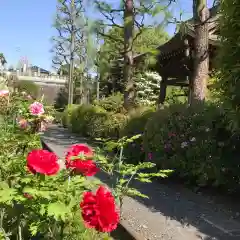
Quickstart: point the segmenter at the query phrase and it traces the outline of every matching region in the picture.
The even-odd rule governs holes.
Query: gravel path
[[[123,204],[123,218],[128,226],[140,235],[142,240],[197,240],[201,239],[206,240],[223,240],[240,239],[240,222],[233,220],[234,216],[223,209],[223,205],[218,205],[206,198],[198,195],[186,189],[167,185],[156,182],[149,184],[145,184],[136,182],[132,184],[143,193],[149,196],[149,199],[136,199],[125,197]],[[83,143],[88,141],[86,139],[77,137],[72,135],[65,129],[53,126],[43,135],[43,141],[60,156],[63,156],[68,146],[74,143]],[[99,179],[109,185],[109,179],[104,173],[96,175]]]

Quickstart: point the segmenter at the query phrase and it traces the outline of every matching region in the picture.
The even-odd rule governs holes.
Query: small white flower
[[[206,128],[205,131],[208,132],[211,130],[208,128]]]
[[[190,140],[191,142],[195,142],[196,140],[195,136],[194,138],[193,136]]]
[[[181,148],[184,148],[188,146],[188,143],[186,142],[182,142],[181,144]]]

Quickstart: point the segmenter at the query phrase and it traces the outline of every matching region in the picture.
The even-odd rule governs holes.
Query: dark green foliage
[[[21,80],[17,82],[16,86],[19,92],[26,92],[26,93],[31,95],[32,97],[37,98],[39,94],[39,86],[33,82],[25,80]]]
[[[122,130],[121,134],[123,135],[121,136],[126,136],[131,137],[138,134],[142,134],[144,132],[145,126],[150,117],[152,116],[155,111],[155,108],[153,107],[139,107],[139,108],[132,110],[128,115],[128,119],[126,125]]]
[[[66,107],[63,113],[62,114],[62,123],[63,127],[70,128],[71,126],[71,122],[70,122],[72,114],[73,114],[73,110],[78,107],[76,106],[78,105],[71,105],[67,107]]]
[[[193,184],[200,186],[211,186],[223,188],[226,191],[233,191],[238,189],[240,177],[239,175],[240,167],[236,158],[239,153],[239,143],[236,137],[232,137],[231,133],[226,130],[225,114],[220,107],[213,105],[208,104],[204,105],[200,105],[193,109],[189,108],[184,105],[173,105],[168,108],[159,111],[147,122],[146,129],[144,136],[144,149],[147,154],[151,153],[153,160],[160,169],[171,169],[175,170],[175,175],[184,179]]]
[[[219,89],[222,93],[222,98],[224,102],[230,110],[228,114],[231,120],[231,126],[234,130],[238,130],[240,125],[240,114],[239,110],[240,98],[240,69],[239,64],[240,48],[239,44],[240,28],[240,2],[237,0],[222,0],[220,6],[221,6],[220,11],[221,15],[220,20],[220,24],[221,46],[219,53],[218,59],[219,67],[221,72],[219,82]]]
[[[187,88],[183,88],[172,86],[168,86],[167,89],[166,97],[165,102],[168,106],[169,104],[186,103],[187,101],[188,90]]]
[[[100,83],[100,87],[102,94],[107,96],[113,93],[118,91],[123,92],[124,88],[124,84],[122,81],[123,74],[122,67],[122,63],[118,61],[123,58],[123,28],[113,27],[107,32],[110,37],[104,37],[104,43],[101,47],[99,54],[99,59],[98,63],[99,67],[98,70],[101,78]],[[138,36],[134,42],[133,47],[133,51],[134,55],[141,54],[147,52],[152,53],[154,60],[156,59],[155,55],[156,51],[156,48],[168,40],[169,37],[161,24],[159,26],[146,28],[142,29],[142,33]],[[152,57],[148,56],[144,63],[144,65],[145,71],[149,63],[154,61],[152,61]],[[138,68],[141,68],[139,64]]]
[[[54,108],[59,111],[63,111],[64,110],[68,103],[68,95],[67,88],[61,88],[57,95],[57,96],[54,103]]]
[[[138,107],[140,108],[136,109],[129,113],[129,115],[126,124],[122,130],[121,133],[122,136],[132,137],[144,133],[146,124],[148,120],[152,117],[155,111],[156,110],[152,107]],[[143,161],[145,158],[145,154],[143,150],[143,140],[142,136],[141,136],[132,143],[129,144],[125,147],[124,152],[124,156],[126,157],[126,161],[130,163],[137,163]]]

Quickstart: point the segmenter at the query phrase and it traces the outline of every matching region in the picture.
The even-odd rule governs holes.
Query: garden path
[[[123,217],[128,227],[141,236],[141,239],[152,240],[196,240],[200,239],[207,240],[223,240],[240,239],[240,222],[233,218],[239,213],[225,211],[224,206],[217,204],[205,197],[194,193],[187,189],[162,183],[158,181],[151,183],[133,183],[134,186],[143,193],[149,196],[149,199],[130,198],[126,197],[123,204]],[[66,129],[57,126],[53,126],[42,136],[42,140],[46,143],[49,148],[61,157],[63,157],[67,147],[75,143],[88,143],[87,139],[69,133]],[[105,183],[109,185],[109,179],[105,174],[101,173],[95,176]]]

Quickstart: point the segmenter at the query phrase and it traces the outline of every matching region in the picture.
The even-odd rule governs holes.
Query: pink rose
[[[152,153],[148,153],[148,160],[152,160]]]
[[[28,125],[28,123],[26,119],[20,119],[18,122],[20,128],[22,129],[26,129]]]
[[[9,95],[9,91],[7,90],[1,90],[0,93],[0,97],[4,97]]]
[[[29,108],[31,114],[37,116],[39,116],[43,114],[44,113],[44,109],[42,104],[38,102],[35,102],[31,104]]]
[[[168,136],[171,137],[175,137],[177,135],[174,133],[170,133],[172,132],[168,133]]]

